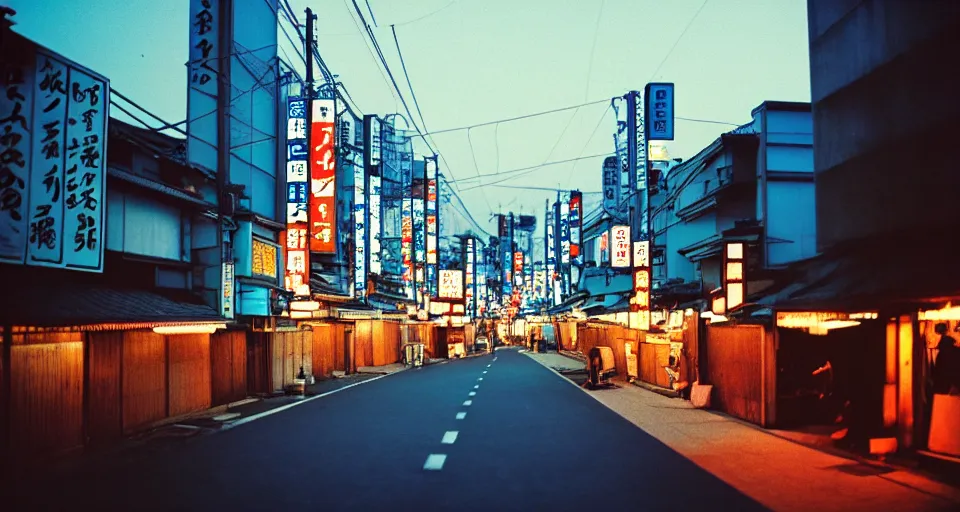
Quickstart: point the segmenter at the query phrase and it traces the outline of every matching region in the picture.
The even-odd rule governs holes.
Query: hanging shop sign
[[[571,191],[569,202],[569,218],[570,240],[570,256],[575,264],[581,264],[581,249],[582,239],[581,241],[582,205],[582,194],[578,191]]]
[[[724,249],[723,289],[725,294],[725,309],[730,310],[744,303],[746,290],[746,272],[745,245],[741,242],[725,242]]]
[[[309,157],[308,142],[306,138],[307,108],[307,100],[297,97],[290,97],[287,103],[287,133],[286,176],[287,186],[286,221],[287,229],[281,235],[281,243],[285,248],[284,279],[284,287],[298,297],[306,297],[310,295],[309,278],[309,233],[308,217]]]
[[[234,289],[235,279],[233,262],[223,262],[221,265],[221,289],[220,314],[222,317],[231,319],[234,318]]]
[[[326,254],[335,254],[337,250],[336,172],[337,160],[336,152],[335,105],[334,100],[318,99],[312,101],[311,121],[310,160],[309,164],[310,182],[309,211],[311,240],[310,251]]]
[[[353,270],[354,282],[354,297],[359,298],[366,296],[367,272],[367,241],[366,218],[367,214],[366,201],[366,174],[364,166],[354,165],[354,252],[353,256],[354,260]]]
[[[650,241],[635,241],[633,244],[633,288],[634,294],[630,301],[630,305],[631,311],[638,314],[639,329],[644,330],[650,330],[650,263],[649,259],[650,245]]]
[[[561,264],[570,264],[571,250],[569,204],[563,201],[560,205],[560,248]]]
[[[186,152],[187,160],[192,164],[211,170],[217,169],[219,135],[218,130],[218,115],[208,115],[218,112],[220,60],[221,56],[220,40],[221,12],[220,0],[189,0],[190,23],[188,63],[187,118],[187,135]]]
[[[626,268],[630,266],[631,250],[630,231],[630,227],[625,225],[619,225],[611,227],[609,239],[611,266],[615,268]]]
[[[647,140],[674,140],[674,83],[649,83],[645,86],[644,97],[644,122]]]
[[[277,264],[279,257],[279,247],[275,244],[270,243],[253,238],[251,248],[251,272],[253,276],[269,278],[276,282],[278,271]]]
[[[103,272],[106,189],[107,124],[110,87],[107,79],[11,32],[10,56],[0,97],[0,203],[0,262],[95,272]]]
[[[382,273],[382,267],[381,252],[382,248],[381,241],[381,176],[369,176],[369,187],[370,187],[368,215],[369,215],[368,225],[369,235],[369,249],[370,272],[378,275]]]
[[[438,298],[450,300],[462,300],[464,297],[464,276],[462,270],[450,270],[444,269],[439,271],[439,277]]]

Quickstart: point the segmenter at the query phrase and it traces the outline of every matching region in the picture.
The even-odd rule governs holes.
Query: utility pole
[[[627,151],[629,171],[629,185],[631,197],[629,204],[629,222],[631,234],[631,242],[639,239],[641,221],[640,217],[643,211],[643,202],[639,191],[638,174],[638,169],[641,158],[645,167],[645,150],[640,154],[640,145],[645,146],[645,140],[641,142],[642,133],[638,133],[638,113],[637,109],[639,96],[638,91],[631,91],[626,94],[627,108]]]
[[[219,22],[219,39],[218,43],[219,59],[217,86],[217,108],[218,112],[217,137],[217,166],[216,183],[218,191],[218,231],[220,250],[221,278],[218,309],[223,311],[226,318],[235,318],[236,295],[234,283],[233,254],[227,219],[234,215],[235,197],[230,191],[230,122],[231,118],[230,111],[232,90],[231,85],[231,53],[229,49],[233,47],[233,0],[224,0],[220,3]],[[223,287],[230,287],[229,305],[223,304],[227,294]]]
[[[306,15],[306,36],[305,40],[306,62],[306,90],[300,92],[304,99],[306,107],[306,122],[305,131],[307,150],[307,249],[307,285],[310,286],[312,272],[311,267],[313,259],[310,253],[313,237],[313,216],[310,197],[312,196],[312,169],[314,164],[312,154],[313,150],[311,136],[314,92],[313,63],[312,55],[314,42],[313,33],[315,15],[309,7],[305,9]]]

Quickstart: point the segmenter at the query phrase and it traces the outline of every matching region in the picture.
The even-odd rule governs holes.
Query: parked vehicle
[[[489,339],[485,336],[479,336],[475,339],[474,346],[474,350],[477,352],[486,351],[490,349],[491,347]]]

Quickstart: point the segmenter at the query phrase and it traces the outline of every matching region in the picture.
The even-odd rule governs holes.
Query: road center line
[[[474,385],[474,389],[478,389],[479,387],[479,385]]]
[[[471,406],[472,404],[472,400],[467,400],[463,402],[463,406]]]
[[[472,397],[476,395],[476,392],[475,391],[471,391],[468,396],[471,396]]]
[[[483,379],[483,377],[478,378],[478,381],[482,381]]]
[[[464,420],[467,414],[466,412],[458,412],[456,415],[456,419],[459,420]]]
[[[447,456],[444,454],[430,454],[427,458],[423,467],[424,470],[431,471],[441,471]]]
[[[487,374],[487,370],[485,370],[481,373],[486,374]]]
[[[489,368],[493,365],[489,364],[488,363],[487,368]]]
[[[458,436],[458,431],[446,431],[442,439],[442,444],[454,444]]]

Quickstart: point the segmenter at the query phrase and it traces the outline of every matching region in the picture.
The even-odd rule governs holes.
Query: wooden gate
[[[709,325],[706,330],[706,351],[707,383],[713,385],[712,406],[731,415],[762,426],[771,426],[775,421],[776,389],[775,385],[776,355],[774,348],[774,336],[759,325]]]

